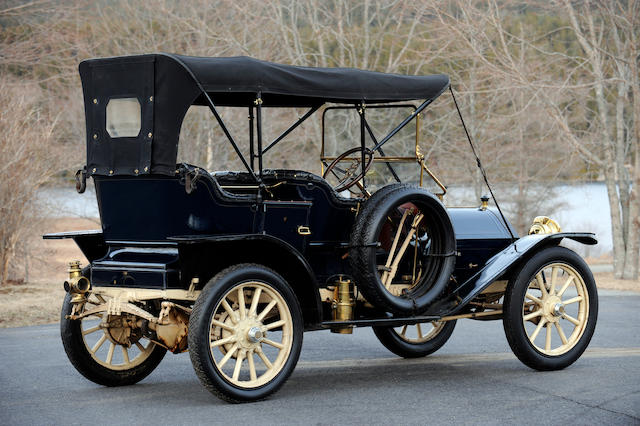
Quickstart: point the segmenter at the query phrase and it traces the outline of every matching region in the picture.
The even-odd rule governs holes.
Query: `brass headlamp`
[[[83,276],[79,260],[69,262],[69,279],[63,283],[66,292],[72,295],[71,303],[79,303],[84,302],[86,293],[90,291],[91,287],[89,279]]]
[[[534,219],[532,226],[529,231],[529,235],[536,234],[549,234],[561,232],[561,229],[558,223],[554,220],[548,217],[544,216],[539,216]]]

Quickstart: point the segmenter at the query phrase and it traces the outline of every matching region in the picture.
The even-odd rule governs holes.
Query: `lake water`
[[[558,206],[554,209],[539,212],[539,215],[548,215],[555,219],[561,226],[563,231],[595,232],[600,244],[593,247],[586,247],[579,245],[572,246],[583,255],[597,256],[612,252],[612,245],[610,212],[606,190],[603,182],[571,185],[557,185],[553,190]],[[99,215],[93,186],[89,182],[85,194],[78,194],[73,184],[66,187],[50,187],[43,190],[39,198],[42,205],[42,209],[48,217],[78,217],[97,218]],[[480,203],[471,201],[474,197],[470,188],[451,186],[447,198],[447,204],[452,206],[457,205],[474,205]],[[508,207],[507,202],[501,202]]]

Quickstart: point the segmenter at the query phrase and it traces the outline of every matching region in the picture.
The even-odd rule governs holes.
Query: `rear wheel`
[[[507,339],[515,355],[526,365],[537,370],[556,370],[564,368],[576,361],[588,346],[595,329],[598,307],[597,291],[594,279],[585,261],[572,251],[563,247],[551,247],[543,250],[532,257],[509,284],[505,295],[503,323]]]
[[[301,312],[296,296],[283,278],[268,268],[253,264],[241,264],[224,270],[209,281],[196,302],[191,315],[189,329],[189,344],[191,360],[197,375],[206,388],[220,398],[230,402],[248,402],[262,399],[281,388],[295,367],[301,350],[303,325]]]
[[[373,330],[376,336],[385,347],[396,355],[406,358],[414,358],[423,357],[433,353],[440,349],[447,341],[450,337],[455,327],[456,321],[441,322],[435,321],[427,323],[421,323],[413,325],[406,325],[399,327],[374,327]]]
[[[107,386],[131,385],[141,380],[151,373],[158,365],[166,353],[166,349],[143,337],[141,331],[130,320],[123,315],[108,315],[103,323],[103,317],[107,313],[100,313],[77,320],[71,320],[66,318],[72,311],[71,295],[67,294],[64,300],[61,315],[61,336],[65,351],[72,365],[84,376],[95,383]],[[90,294],[86,303],[88,307],[92,307],[107,303],[106,297]]]

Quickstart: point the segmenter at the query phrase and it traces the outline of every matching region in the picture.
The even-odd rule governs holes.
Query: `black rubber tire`
[[[158,345],[155,346],[149,357],[140,364],[128,370],[115,370],[109,369],[98,363],[93,359],[86,346],[83,339],[80,320],[70,320],[65,317],[72,312],[71,296],[67,293],[62,306],[60,327],[63,346],[70,362],[84,377],[98,384],[111,387],[135,384],[150,374],[160,363],[166,353],[166,349]]]
[[[506,337],[513,352],[521,362],[533,369],[543,371],[560,370],[572,364],[580,357],[587,347],[595,330],[598,312],[598,300],[596,284],[592,274],[587,264],[581,257],[571,250],[564,247],[555,246],[546,248],[531,257],[526,262],[510,281],[505,294],[503,309],[504,311],[503,324]],[[527,288],[533,277],[544,267],[558,261],[569,265],[581,276],[585,284],[589,298],[589,314],[584,332],[574,347],[562,355],[552,356],[540,352],[532,345],[522,322],[523,308],[523,302]]]
[[[233,403],[252,402],[262,400],[277,391],[286,381],[296,366],[301,350],[303,338],[303,319],[298,300],[292,289],[282,277],[274,271],[261,265],[255,264],[240,264],[225,269],[217,274],[206,284],[194,305],[190,318],[188,339],[190,358],[196,374],[205,388],[220,399]],[[237,387],[226,380],[217,369],[211,355],[210,346],[210,325],[213,312],[223,296],[233,287],[245,281],[258,281],[269,285],[283,297],[290,311],[293,324],[293,342],[290,354],[282,370],[270,381],[262,386],[250,389]]]
[[[349,258],[355,282],[366,299],[375,306],[389,312],[405,315],[415,315],[425,311],[444,291],[455,266],[456,239],[451,221],[445,207],[438,198],[426,190],[415,186],[399,184],[384,188],[366,201],[361,213],[356,219],[351,236]],[[381,282],[376,260],[376,243],[389,211],[407,202],[411,202],[418,206],[427,217],[431,231],[438,236],[437,253],[449,256],[433,257],[428,272],[424,274],[420,283],[409,292],[401,296],[395,296],[388,292]]]
[[[369,217],[373,211],[378,205],[380,201],[390,193],[397,190],[416,187],[411,185],[402,183],[395,183],[384,186],[377,191],[369,198],[360,205],[360,209],[352,230],[350,237],[350,246],[353,248],[360,248],[364,235],[364,230],[368,223]]]
[[[456,320],[446,322],[441,330],[431,339],[425,342],[419,343],[414,343],[404,340],[394,329],[394,327],[373,327],[373,331],[378,339],[388,350],[397,355],[404,358],[415,358],[424,357],[433,353],[440,349],[448,340],[452,334],[456,324]]]

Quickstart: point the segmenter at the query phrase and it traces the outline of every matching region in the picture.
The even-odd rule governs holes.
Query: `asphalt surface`
[[[554,372],[536,372],[521,364],[510,351],[500,322],[459,321],[451,339],[439,352],[423,359],[405,360],[396,357],[380,345],[370,329],[359,329],[352,335],[338,335],[323,331],[306,333],[300,363],[285,386],[268,400],[252,404],[232,405],[218,400],[201,386],[192,369],[188,354],[168,355],[153,373],[137,385],[118,388],[105,388],[88,381],[75,371],[66,358],[59,337],[58,324],[0,330],[0,425],[46,424],[84,425],[91,424],[399,424],[640,424],[640,294],[601,291],[599,322],[590,347],[580,360],[565,370]]]

